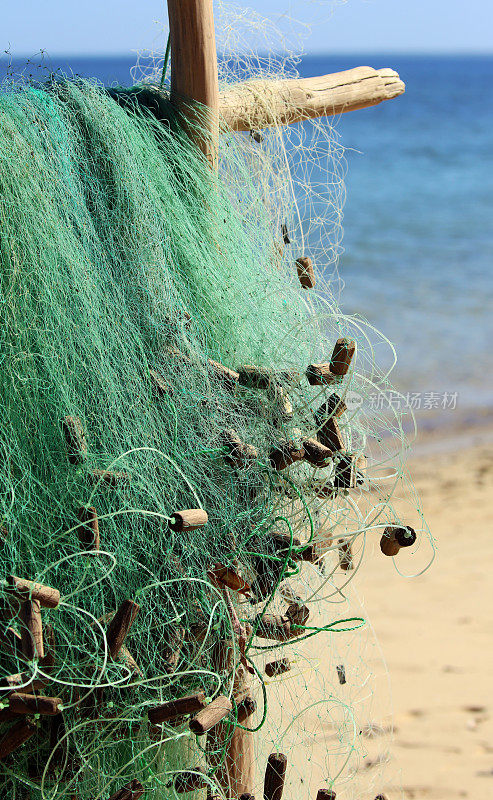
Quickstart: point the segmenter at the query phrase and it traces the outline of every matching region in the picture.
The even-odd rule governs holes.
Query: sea
[[[362,65],[395,68],[407,85],[405,95],[375,107],[345,114],[333,121],[344,148],[347,165],[343,250],[337,267],[344,286],[340,299],[343,312],[363,316],[395,345],[398,360],[391,379],[397,390],[411,397],[425,428],[462,421],[469,425],[493,415],[493,56],[385,55],[364,53],[347,55],[305,55],[299,67],[302,76],[320,75]],[[130,84],[135,57],[42,57],[42,71],[60,69],[111,84]],[[0,75],[20,70],[39,78],[40,58],[17,60],[10,67],[6,57],[0,60]]]

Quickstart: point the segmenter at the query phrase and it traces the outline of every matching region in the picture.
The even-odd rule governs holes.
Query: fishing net
[[[163,89],[159,99],[148,81],[131,90],[106,90],[91,81],[59,80],[10,87],[0,95],[1,354],[0,507],[2,566],[0,649],[0,793],[7,798],[169,798],[190,792],[227,799],[261,791],[267,763],[265,797],[278,800],[287,759],[285,797],[311,796],[322,787],[348,799],[380,790],[382,774],[363,768],[375,718],[386,732],[388,709],[377,697],[379,652],[350,588],[368,542],[418,572],[430,559],[421,544],[430,540],[402,462],[406,448],[400,410],[392,418],[364,401],[388,389],[389,369],[376,366],[386,340],[359,318],[348,318],[338,310],[335,270],[341,240],[343,152],[334,130],[326,123],[310,123],[251,136],[221,130],[218,174],[213,173],[184,130]]]

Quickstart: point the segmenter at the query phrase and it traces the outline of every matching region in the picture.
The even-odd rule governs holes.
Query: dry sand
[[[400,577],[393,569],[392,559],[383,558],[375,547],[356,576],[358,592],[381,645],[390,673],[393,692],[395,736],[390,759],[401,773],[397,782],[382,787],[390,800],[402,797],[428,800],[454,800],[458,798],[489,800],[493,799],[493,462],[492,429],[474,432],[475,441],[468,441],[466,431],[452,438],[426,437],[416,444],[411,472],[422,500],[425,517],[437,541],[437,558],[427,573],[411,580]],[[378,758],[378,743],[376,739],[369,750]]]

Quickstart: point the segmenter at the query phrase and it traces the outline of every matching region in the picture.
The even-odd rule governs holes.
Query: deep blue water
[[[303,75],[323,74],[363,64],[394,67],[408,86],[405,95],[374,108],[343,115],[336,125],[347,151],[347,198],[344,215],[344,250],[338,270],[346,285],[341,297],[344,311],[363,315],[396,345],[399,358],[393,381],[401,391],[457,391],[462,408],[493,406],[493,57],[414,57],[367,55],[342,57],[308,56],[301,65]],[[48,69],[61,68],[109,83],[129,83],[132,58],[90,59],[69,58],[43,62]],[[26,71],[39,76],[39,69],[27,65]]]
[[[347,151],[347,199],[344,216],[344,253],[340,261],[340,273],[346,283],[341,299],[345,311],[362,313],[396,344],[399,362],[393,377],[400,389],[419,391],[458,391],[461,406],[493,406],[493,57],[413,57],[365,56],[346,58],[305,58],[303,74],[321,74],[361,64],[394,67],[406,84],[406,94],[376,107],[342,115],[337,127]]]

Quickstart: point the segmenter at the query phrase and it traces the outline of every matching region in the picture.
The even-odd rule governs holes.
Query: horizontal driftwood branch
[[[236,85],[220,93],[219,108],[220,114],[229,127],[237,132],[260,129],[277,124],[285,125],[312,118],[335,115],[371,106],[400,95],[405,91],[405,85],[400,79],[398,73],[389,68],[374,69],[365,65],[348,70],[318,77],[285,80],[249,81]]]

